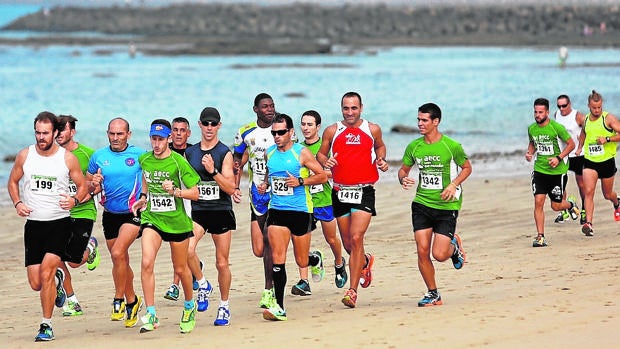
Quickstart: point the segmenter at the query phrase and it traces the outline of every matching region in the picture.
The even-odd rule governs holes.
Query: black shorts
[[[574,172],[576,176],[577,175],[581,176],[583,171],[584,161],[584,156],[577,156],[573,157],[568,157],[569,171]]]
[[[140,231],[141,236],[145,228],[151,229],[160,235],[163,241],[168,242],[181,242],[193,236],[193,232],[173,233],[169,233],[165,232],[158,228],[154,225],[150,223],[141,224]]]
[[[599,179],[604,179],[613,177],[617,171],[615,162],[615,158],[612,158],[599,163],[584,159],[583,169],[591,169],[596,171]]]
[[[222,234],[236,229],[236,219],[233,210],[215,211],[208,211],[200,210],[200,211],[191,211],[191,217],[194,222],[198,224],[207,232],[213,234]]]
[[[71,219],[68,217],[50,221],[44,221],[26,220],[24,229],[25,266],[41,264],[46,253],[50,253],[59,256],[63,261],[67,260],[67,256],[66,252],[68,244],[71,238]]]
[[[533,195],[537,195],[541,194],[548,195],[551,201],[556,202],[562,202],[565,189],[568,178],[566,174],[562,174],[556,175],[545,174],[538,172],[534,171],[532,174],[532,183],[531,181]]]
[[[459,211],[455,210],[442,210],[428,207],[419,203],[412,202],[411,207],[411,218],[414,232],[417,231],[432,228],[434,233],[444,235],[452,239],[455,233],[457,220]]]
[[[375,203],[375,188],[371,185],[367,185],[362,187],[362,195],[360,203],[345,203],[341,202],[338,198],[338,193],[341,188],[339,185],[334,185],[332,192],[332,202],[333,212],[335,217],[340,217],[349,214],[355,210],[359,210],[371,213],[373,217],[376,216]]]
[[[316,225],[314,221],[313,216],[311,213],[296,211],[290,211],[273,209],[269,209],[266,225],[268,227],[272,225],[285,227],[289,229],[294,236],[302,236],[316,229]]]
[[[72,231],[72,235],[67,248],[68,262],[79,263],[82,261],[83,255],[92,233],[94,222],[93,220],[84,218],[71,218]]]
[[[104,211],[102,217],[102,223],[104,235],[106,240],[114,239],[118,237],[120,229],[123,224],[131,224],[139,227],[141,222],[139,217],[134,216],[132,212],[126,213],[120,213],[120,214]]]

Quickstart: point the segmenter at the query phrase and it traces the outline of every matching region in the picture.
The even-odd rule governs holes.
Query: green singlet
[[[96,221],[97,211],[94,199],[91,199],[74,207],[70,212],[70,216],[73,218],[81,218],[88,219]],[[91,148],[78,143],[78,147],[71,152],[77,157],[83,174],[86,174],[88,167],[90,158],[95,151]],[[70,180],[69,188],[72,196],[76,194],[77,188],[75,184]]]
[[[441,193],[459,173],[459,169],[468,159],[460,143],[443,134],[438,142],[427,144],[423,137],[413,140],[406,148],[402,160],[403,164],[410,167],[417,163],[419,170],[419,177],[417,191],[414,201],[428,207],[444,210],[460,210],[462,203],[462,189],[460,185],[456,188],[456,200],[452,201],[446,201],[441,198]]]
[[[309,187],[310,192],[312,195],[313,208],[332,206],[332,202],[331,195],[332,187],[329,181],[325,182],[327,183],[321,184],[313,185]],[[304,140],[301,144],[306,147],[316,156],[323,140],[319,137],[318,141],[312,144],[307,144]]]

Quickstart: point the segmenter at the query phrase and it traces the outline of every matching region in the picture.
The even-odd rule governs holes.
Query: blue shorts
[[[250,190],[250,203],[252,209],[256,215],[261,216],[267,213],[270,199],[270,191],[263,194],[259,193],[254,183],[252,183]]]
[[[329,222],[335,219],[333,212],[333,207],[331,206],[327,206],[323,207],[316,207],[313,209],[313,213],[316,223],[316,221],[320,221]]]

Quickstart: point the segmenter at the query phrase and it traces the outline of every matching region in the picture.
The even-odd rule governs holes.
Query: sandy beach
[[[258,304],[262,287],[262,264],[250,251],[248,204],[235,205],[239,228],[234,234],[230,261],[233,274],[231,297],[231,325],[223,328],[213,326],[219,295],[216,287],[209,310],[199,314],[195,331],[186,335],[179,334],[178,325],[183,303],[168,301],[162,297],[172,277],[168,245],[162,245],[156,265],[156,301],[161,324],[154,333],[138,334],[138,328],[125,329],[122,322],[109,321],[110,304],[113,292],[109,252],[103,247],[101,265],[91,273],[84,267],[72,271],[76,292],[84,311],[83,317],[63,318],[60,309],[55,311],[53,321],[56,340],[44,345],[33,341],[41,316],[38,294],[29,289],[23,264],[23,220],[16,216],[12,208],[0,208],[0,216],[5,225],[0,252],[0,278],[5,295],[0,302],[0,335],[6,348],[29,348],[45,346],[49,348],[143,348],[155,346],[162,348],[242,348],[344,348],[376,347],[381,348],[525,348],[612,348],[619,342],[620,256],[619,223],[614,222],[609,204],[596,189],[595,237],[584,237],[576,220],[562,225],[552,223],[555,216],[547,202],[546,213],[548,248],[531,248],[535,230],[532,215],[533,203],[527,174],[516,178],[492,178],[475,172],[465,184],[465,199],[458,226],[468,258],[465,267],[457,272],[450,263],[436,264],[436,275],[444,305],[430,308],[417,308],[417,301],[426,290],[417,268],[409,208],[413,193],[402,189],[392,178],[382,178],[377,187],[378,216],[374,218],[366,238],[366,250],[376,255],[373,284],[367,289],[360,289],[357,309],[348,309],[340,301],[344,291],[334,286],[333,259],[319,229],[314,232],[312,246],[326,252],[326,278],[320,283],[311,283],[313,293],[310,297],[286,296],[288,322],[263,321]],[[213,284],[217,285],[212,242],[206,238],[199,246],[199,253],[206,262],[205,273]],[[140,292],[140,242],[131,248],[132,264],[136,272],[135,287]],[[289,249],[287,293],[299,278]],[[93,234],[103,242],[102,224],[98,220]],[[576,192],[572,176],[569,182],[569,192]]]

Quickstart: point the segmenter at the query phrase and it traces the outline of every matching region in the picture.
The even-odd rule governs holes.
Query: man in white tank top
[[[581,132],[584,121],[584,114],[572,108],[571,102],[568,95],[563,94],[557,97],[557,105],[558,109],[554,115],[555,119],[566,128],[576,145],[579,144],[578,138]],[[577,185],[581,199],[581,207],[583,208],[584,201],[583,180],[582,174],[584,155],[577,156],[574,149],[568,156],[569,171],[574,172]],[[560,212],[558,216],[555,220],[555,223],[562,223],[570,217],[574,220],[578,218],[574,213],[570,213],[566,210]],[[580,224],[583,225],[585,222],[585,210],[581,210]]]
[[[54,339],[51,323],[51,319],[57,294],[62,291],[62,280],[56,280],[58,287],[54,282],[58,265],[69,258],[66,249],[72,233],[69,211],[76,205],[86,200],[88,189],[77,158],[54,142],[58,132],[58,124],[56,116],[49,112],[42,112],[35,118],[34,125],[36,143],[20,151],[17,155],[7,185],[9,194],[18,215],[27,219],[24,229],[25,262],[29,284],[34,291],[39,291],[43,318],[34,341],[49,341]],[[78,187],[75,196],[70,196],[69,179]],[[21,197],[19,183],[23,178],[23,189]]]

